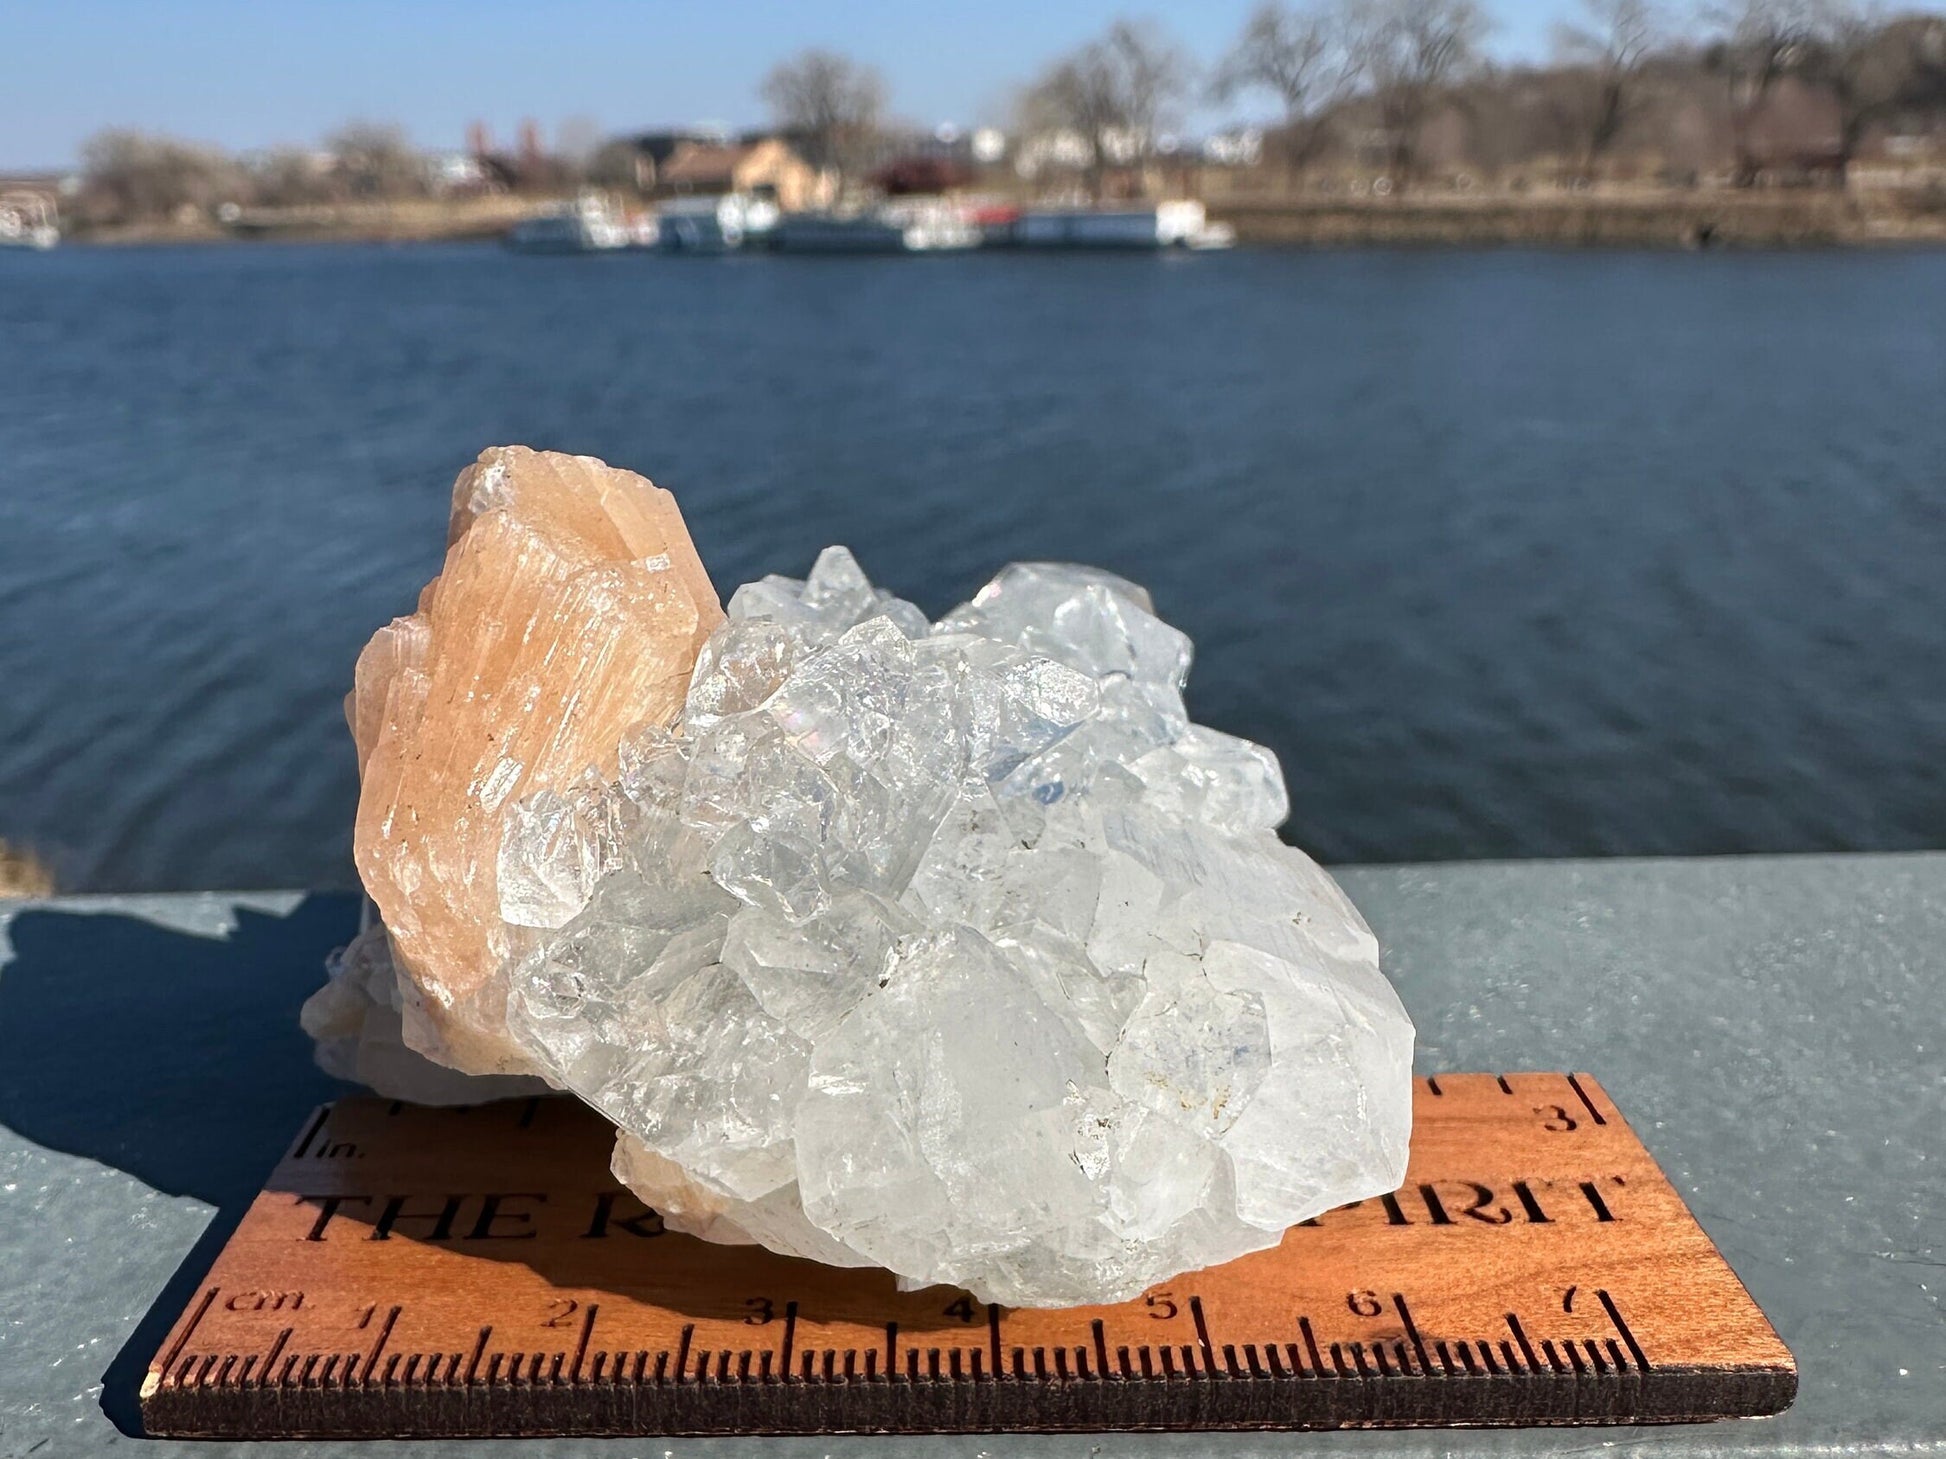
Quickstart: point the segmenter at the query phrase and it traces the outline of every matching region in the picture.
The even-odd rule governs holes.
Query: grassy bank
[[[1946,243],[1946,197],[1916,192],[1847,193],[1807,190],[1771,192],[1688,191],[1614,196],[1431,195],[1390,198],[1306,198],[1281,201],[1235,201],[1212,205],[1212,215],[1234,225],[1240,241],[1257,244],[1305,246],[1376,246],[1809,247]]]
[[[75,228],[72,235],[79,241],[112,244],[138,244],[237,241],[277,241],[418,242],[497,238],[519,219],[548,204],[548,198],[495,196],[463,199],[415,199],[402,201],[244,209],[222,222],[199,215],[190,219]]]

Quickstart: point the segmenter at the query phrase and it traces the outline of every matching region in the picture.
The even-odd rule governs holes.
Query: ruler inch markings
[[[1649,1371],[1651,1365],[1633,1333],[1619,1311],[1610,1293],[1604,1289],[1598,1289],[1596,1295],[1606,1314],[1615,1327],[1637,1368],[1644,1372]]]
[[[1568,1083],[1593,1120],[1598,1125],[1607,1125],[1607,1120],[1591,1098],[1582,1084],[1578,1075],[1571,1073],[1566,1076]]]
[[[192,1310],[180,1333],[167,1348],[164,1356],[159,1358],[156,1367],[164,1376],[182,1353],[191,1337],[214,1303],[220,1288],[213,1286],[205,1291],[197,1304]]]
[[[570,1372],[572,1381],[577,1383],[581,1381],[582,1366],[587,1352],[597,1314],[599,1310],[599,1304],[591,1302],[587,1305]]]
[[[1515,1072],[1418,1077],[1410,1168],[1401,1186],[1299,1224],[1274,1248],[1160,1283],[1128,1302],[1058,1311],[1001,1306],[946,1286],[901,1293],[884,1272],[830,1268],[676,1235],[607,1171],[613,1129],[573,1100],[505,1100],[484,1117],[357,1097],[314,1110],[166,1338],[141,1387],[145,1428],[155,1436],[327,1438],[1196,1430],[1659,1422],[1778,1412],[1796,1393],[1793,1359],[1596,1079],[1581,1073]]]
[[[370,1350],[364,1361],[361,1382],[370,1383],[371,1375],[401,1313],[402,1309],[399,1305],[392,1305]]]

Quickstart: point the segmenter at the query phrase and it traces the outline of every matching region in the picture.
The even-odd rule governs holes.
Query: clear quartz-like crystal
[[[938,623],[870,583],[846,549],[828,548],[805,581],[772,576],[738,589],[720,626],[700,568],[580,559],[564,577],[537,544],[495,569],[461,551],[497,513],[559,530],[565,508],[534,491],[533,460],[489,455],[460,489],[448,577],[365,653],[351,710],[377,811],[361,807],[360,859],[391,926],[360,937],[304,1013],[326,1066],[399,1096],[446,1100],[500,1091],[437,1066],[540,1073],[616,1122],[615,1171],[677,1230],[839,1265],[882,1265],[909,1287],[948,1282],[1013,1306],[1104,1302],[1276,1242],[1287,1227],[1335,1205],[1394,1189],[1405,1171],[1412,1027],[1378,967],[1375,939],[1333,880],[1275,835],[1289,802],[1272,752],[1191,722],[1182,699],[1192,648],[1133,583],[1093,568],[1016,563]],[[570,507],[591,489],[641,537],[643,499],[574,458],[552,458]],[[459,612],[456,568],[482,592],[493,569],[530,574],[485,611],[518,622],[517,638]],[[485,749],[451,734],[481,720],[475,698],[507,738]],[[576,573],[618,584],[589,598]],[[584,511],[573,530],[612,540]]]
[[[506,906],[540,931],[510,971],[509,1029],[536,1066],[618,1123],[617,1173],[680,1230],[838,1263],[884,1265],[909,1285],[951,1283],[1011,1305],[1119,1300],[1174,1274],[1275,1243],[1287,1227],[1334,1205],[1393,1189],[1404,1175],[1412,1028],[1378,967],[1373,937],[1330,877],[1273,833],[1288,807],[1277,759],[1263,748],[1190,723],[1181,698],[1191,647],[1130,583],[1087,568],[1017,564],[937,624],[871,586],[848,552],[830,548],[804,583],[775,577],[743,587],[699,657],[679,725],[639,732],[621,752],[619,777],[528,796],[509,817],[500,881],[525,889]]]

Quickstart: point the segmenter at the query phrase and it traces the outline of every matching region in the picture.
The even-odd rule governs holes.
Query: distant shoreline
[[[1751,192],[1703,190],[1614,195],[1425,195],[1383,199],[1315,198],[1269,203],[1234,202],[1210,207],[1212,216],[1233,224],[1240,242],[1316,246],[1508,246],[1670,248],[1799,248],[1946,245],[1946,197],[1889,191],[1858,193],[1806,189]]]
[[[1300,247],[1380,247],[1819,248],[1946,245],[1946,197],[1914,190],[1846,192],[1809,188],[1767,191],[1695,190],[1610,194],[1415,194],[1386,198],[1315,195],[1286,199],[1228,198],[1209,202],[1211,219],[1231,224],[1243,245]],[[500,197],[456,203],[421,201],[252,213],[228,227],[204,220],[77,230],[73,242],[112,246],[285,242],[407,243],[492,240],[547,203],[546,199]]]
[[[200,215],[186,222],[159,221],[75,228],[70,238],[77,243],[117,246],[283,242],[438,242],[488,240],[500,237],[519,220],[560,200],[541,197],[498,196],[457,200],[418,199],[401,201],[244,210],[228,225]]]

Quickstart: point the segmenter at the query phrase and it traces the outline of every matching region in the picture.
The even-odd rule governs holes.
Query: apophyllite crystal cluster
[[[1085,567],[1016,563],[938,622],[871,584],[844,548],[827,549],[804,581],[772,576],[738,589],[724,616],[669,494],[596,460],[507,449],[487,451],[457,482],[447,563],[412,615],[380,631],[361,659],[349,710],[363,768],[356,857],[383,921],[347,950],[305,1012],[325,1065],[403,1098],[478,1099],[532,1076],[578,1095],[617,1124],[616,1173],[679,1230],[837,1264],[886,1266],[907,1285],[950,1283],[1004,1304],[1049,1305],[1121,1300],[1164,1278],[1275,1243],[1295,1221],[1398,1185],[1406,1162],[1412,1033],[1363,922],[1330,877],[1274,834],[1288,807],[1278,761],[1264,748],[1190,722],[1182,698],[1191,645],[1131,582]]]

